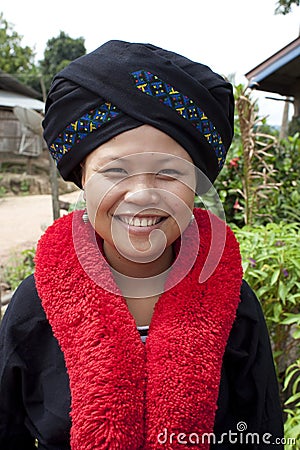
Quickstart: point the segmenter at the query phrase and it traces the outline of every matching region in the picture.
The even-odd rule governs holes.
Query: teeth
[[[152,226],[156,224],[160,221],[160,218],[140,218],[142,219],[135,217],[136,218],[131,217],[123,216],[125,217],[120,217],[120,220],[131,226],[139,227],[143,227]]]

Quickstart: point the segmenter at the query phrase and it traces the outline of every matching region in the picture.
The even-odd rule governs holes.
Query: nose
[[[124,200],[128,203],[133,203],[139,205],[157,205],[160,201],[160,194],[158,189],[154,185],[153,174],[142,174],[133,176],[128,180],[128,187],[124,197]]]

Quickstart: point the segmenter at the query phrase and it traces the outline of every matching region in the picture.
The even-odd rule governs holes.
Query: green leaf
[[[296,402],[299,398],[300,400],[300,392],[296,394],[291,396],[285,403],[285,405],[289,405],[288,404]]]
[[[290,258],[290,264],[291,262],[293,266],[298,268],[299,270],[300,268],[300,262],[299,258],[298,260],[294,258]]]
[[[293,384],[292,391],[293,394],[296,394],[297,392],[298,386],[300,382],[300,373],[298,378],[297,378]]]
[[[292,335],[293,337],[293,338],[297,340],[298,339],[300,339],[300,326],[299,329],[298,328],[295,332],[294,331]]]
[[[286,390],[293,376],[297,373],[299,369],[297,368],[296,368],[287,375],[284,381],[284,385],[283,390]]]
[[[300,314],[288,314],[286,319],[284,319],[282,320],[282,324],[288,325],[296,323],[299,323],[300,325]]]
[[[276,269],[273,273],[270,283],[270,286],[273,286],[277,281],[280,276],[280,269]]]
[[[300,424],[293,426],[286,435],[286,438],[298,439],[299,438],[300,430]],[[291,449],[296,450],[296,447],[290,447]],[[298,448],[299,450],[299,447]]]
[[[285,303],[287,291],[287,289],[285,285],[281,280],[279,283],[278,294],[279,298],[284,302],[282,303]]]
[[[282,307],[281,302],[280,304],[279,302],[274,305],[274,320],[277,322],[281,321],[280,320],[280,316],[282,312]]]

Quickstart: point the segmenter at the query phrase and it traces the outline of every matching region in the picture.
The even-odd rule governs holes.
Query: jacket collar
[[[90,225],[85,225],[81,218],[82,212],[71,213],[55,222],[46,232],[39,242],[36,257],[35,277],[37,289],[50,324],[63,352],[70,381],[71,399],[71,450],[138,449],[159,449],[166,436],[165,449],[182,449],[182,435],[193,436],[195,448],[208,449],[208,444],[202,436],[213,431],[220,380],[223,355],[239,301],[242,278],[241,261],[238,244],[231,230],[221,221],[206,211],[195,210],[196,222],[186,230],[183,237],[186,248],[181,257],[179,252],[174,266],[169,275],[165,290],[156,304],[146,343],[142,343],[133,318],[129,312],[125,300],[116,286],[109,267],[99,248],[98,242]],[[217,252],[221,253],[216,265],[208,270],[212,274],[203,282],[199,283],[199,278],[205,271],[206,264],[211,264]],[[184,265],[197,248],[194,262]],[[200,246],[196,241],[195,228],[200,235]],[[225,229],[224,242],[220,244],[220,237]],[[185,274],[183,268],[190,265],[191,269]],[[214,238],[218,244],[211,250]]]

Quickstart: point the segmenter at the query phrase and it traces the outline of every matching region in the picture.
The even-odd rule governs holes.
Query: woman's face
[[[84,187],[89,220],[97,232],[104,239],[104,250],[108,259],[111,252],[116,253],[129,260],[140,263],[148,263],[158,260],[169,248],[189,224],[194,203],[195,179],[195,168],[189,155],[178,143],[162,131],[148,125],[144,125],[132,130],[124,132],[99,147],[86,157],[84,166],[82,183]]]

